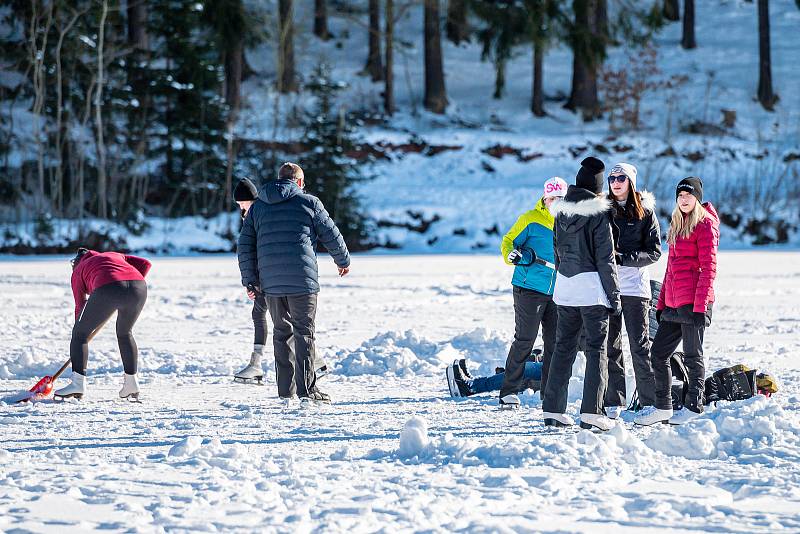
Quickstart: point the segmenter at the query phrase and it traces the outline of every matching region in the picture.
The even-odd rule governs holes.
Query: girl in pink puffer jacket
[[[689,177],[680,181],[676,189],[676,206],[673,212],[667,239],[669,246],[668,263],[657,307],[659,327],[651,349],[651,357],[656,383],[656,405],[639,412],[634,422],[641,425],[649,425],[660,422],[681,424],[695,418],[703,412],[704,371],[703,346],[704,329],[710,325],[714,298],[713,284],[716,276],[717,254],[719,239],[719,218],[713,206],[709,202],[703,203],[703,183],[699,178]],[[689,377],[689,389],[685,405],[674,414],[671,395],[672,374],[669,359],[680,342],[683,343],[684,361]]]

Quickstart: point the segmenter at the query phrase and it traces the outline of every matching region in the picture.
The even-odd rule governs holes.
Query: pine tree
[[[224,152],[224,132],[226,109],[222,94],[225,75],[215,44],[214,33],[204,24],[202,4],[183,2],[168,2],[160,5],[152,19],[152,29],[158,44],[153,53],[160,60],[150,67],[153,104],[159,120],[154,122],[150,135],[155,144],[152,151],[161,163],[160,185],[168,196],[165,202],[168,214],[210,213],[209,207],[218,197],[226,171],[222,159]]]
[[[329,67],[323,63],[316,68],[310,81],[306,86],[316,100],[314,109],[306,114],[304,141],[310,145],[311,150],[303,156],[301,165],[304,170],[307,190],[320,198],[341,231],[349,247],[355,250],[365,247],[367,238],[366,219],[353,187],[358,182],[364,180],[360,164],[349,155],[357,146],[352,117],[344,108],[336,106],[336,97],[345,86],[332,80]]]

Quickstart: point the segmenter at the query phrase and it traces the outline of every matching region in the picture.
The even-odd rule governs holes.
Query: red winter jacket
[[[91,295],[97,288],[110,283],[122,281],[144,280],[151,267],[151,263],[146,259],[130,255],[125,255],[115,252],[106,252],[102,253],[90,250],[84,254],[73,271],[71,282],[75,303],[75,316],[77,320],[87,300],[87,294]]]
[[[698,225],[688,238],[677,238],[675,244],[669,247],[668,260],[662,288],[657,305],[657,310],[662,310],[666,307],[675,308],[691,304],[694,312],[705,313],[709,304],[714,302],[713,284],[715,279],[717,262],[716,258],[719,241],[719,218],[713,206],[706,202],[704,206],[708,214]]]

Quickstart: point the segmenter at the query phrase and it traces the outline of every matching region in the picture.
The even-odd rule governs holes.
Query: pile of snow
[[[800,443],[800,429],[796,415],[788,413],[776,402],[769,398],[759,395],[746,400],[733,402],[722,402],[716,407],[708,407],[705,415],[685,425],[674,427],[669,426],[658,430],[646,440],[648,446],[669,455],[695,459],[708,459],[717,458],[723,460],[733,458],[742,463],[770,463],[780,456],[781,444],[788,443],[795,447]]]
[[[398,449],[382,453],[375,451],[368,456],[373,460],[380,457],[395,458],[414,463],[457,464],[468,466],[484,466],[500,468],[537,466],[565,470],[588,467],[595,470],[604,471],[628,478],[635,474],[641,475],[659,470],[663,457],[630,432],[621,423],[605,434],[595,434],[584,429],[573,435],[563,431],[556,434],[536,434],[528,440],[516,437],[502,442],[484,444],[471,439],[456,438],[450,432],[430,439],[426,421],[417,415],[406,422],[400,435]]]
[[[489,372],[488,368],[504,358],[508,349],[508,342],[484,327],[456,336],[448,341],[436,342],[422,338],[414,331],[397,332],[393,331],[380,334],[366,341],[356,351],[341,351],[333,358],[340,360],[337,365],[336,372],[347,376],[370,375],[392,375],[402,377],[439,374],[442,368],[457,359],[465,358],[471,363],[478,363],[483,371]]]

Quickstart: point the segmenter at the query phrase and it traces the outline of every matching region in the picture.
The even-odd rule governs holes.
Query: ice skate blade
[[[644,427],[656,425],[660,423],[661,424],[677,426],[678,425],[669,422],[669,420],[654,421],[654,422],[648,424],[636,422],[634,419],[634,424],[637,426],[644,426]]]
[[[501,410],[506,410],[510,411],[517,410],[520,408],[520,404],[500,404],[499,406]]]
[[[259,376],[254,378],[234,377],[233,381],[236,383],[247,384],[251,384],[255,385],[264,386],[265,385],[263,381],[263,376]]]
[[[544,421],[544,425],[547,426],[558,427],[560,428],[574,426],[563,422],[556,419],[550,418],[545,418]]]
[[[611,429],[604,429],[594,425],[581,421],[579,424],[580,428],[589,430],[596,433],[605,432],[606,432]]]
[[[328,405],[332,404],[332,400],[320,400],[314,399],[307,397],[303,397],[298,401],[303,405]]]
[[[79,393],[72,393],[70,394],[62,395],[54,394],[54,400],[59,401],[63,401],[67,399],[74,398],[78,400],[82,400],[83,394]]]
[[[135,403],[142,404],[142,403],[139,397],[139,393],[132,393],[128,395],[123,397],[121,395],[120,399],[122,400],[126,400],[131,403]]]

